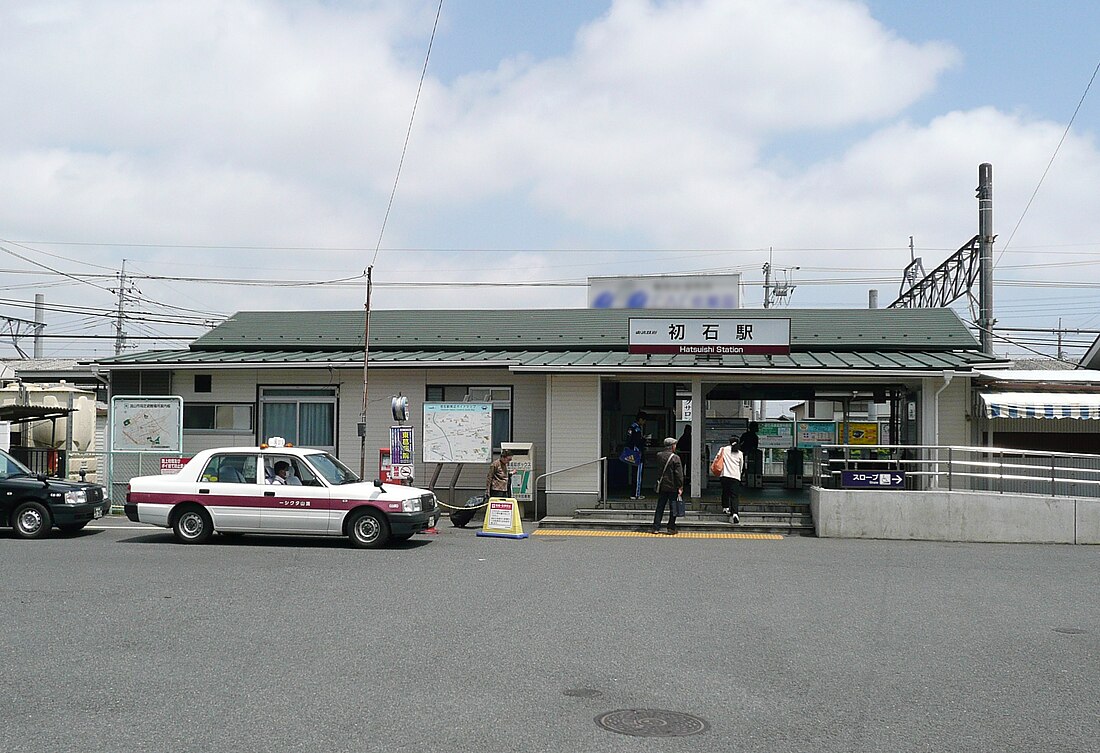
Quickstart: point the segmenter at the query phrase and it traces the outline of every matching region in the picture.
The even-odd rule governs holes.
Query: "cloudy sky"
[[[896,298],[911,239],[929,271],[977,233],[976,171],[982,161],[994,164],[998,327],[1100,329],[1099,82],[1085,94],[1100,60],[1100,5],[1090,2],[961,1],[956,3],[836,0],[575,0],[570,3],[444,0],[403,161],[402,154],[439,0],[165,0],[0,0],[0,96],[0,316],[32,320],[35,293],[46,296],[47,356],[67,357],[113,353],[112,331],[119,270],[126,264],[130,349],[177,347],[203,323],[242,309],[362,308],[364,268],[373,263],[375,308],[584,307],[587,276],[741,271],[746,307],[761,306],[764,261],[795,283],[790,306],[865,307],[872,287],[886,306]],[[1020,353],[1054,337],[1005,329],[998,351]],[[1094,333],[1065,335],[1068,357],[1079,356]],[[14,354],[9,338],[1,337],[0,356]]]

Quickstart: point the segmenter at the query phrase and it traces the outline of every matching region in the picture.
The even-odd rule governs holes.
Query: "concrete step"
[[[811,519],[798,516],[763,517],[740,515],[741,524],[733,525],[723,516],[695,516],[677,518],[677,528],[684,531],[693,531],[743,533],[773,533],[812,536],[816,535]],[[548,516],[539,521],[539,529],[552,530],[582,529],[611,530],[646,530],[652,523],[652,511],[646,516],[607,514],[601,516],[591,515],[580,517],[564,517]]]

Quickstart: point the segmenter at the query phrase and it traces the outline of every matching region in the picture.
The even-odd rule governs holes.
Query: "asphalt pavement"
[[[4,751],[354,751],[486,753],[497,751],[1083,751],[1100,749],[1100,547],[826,540],[799,537],[774,540],[536,536],[522,540],[477,538],[474,531],[449,528],[377,551],[355,550],[342,540],[249,536],[190,547],[174,543],[170,532],[111,517],[77,535],[27,542],[0,528],[3,606],[0,610],[0,739]],[[701,719],[705,729],[692,736],[639,737],[607,731],[595,722],[608,711],[671,711]]]

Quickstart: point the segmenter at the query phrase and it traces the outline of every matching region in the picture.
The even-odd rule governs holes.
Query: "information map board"
[[[183,398],[176,396],[150,397],[128,396],[116,396],[111,399],[110,414],[110,450],[116,452],[182,452],[182,428]]]
[[[477,463],[488,464],[492,462],[492,405],[485,403],[423,403],[423,462],[428,463]]]

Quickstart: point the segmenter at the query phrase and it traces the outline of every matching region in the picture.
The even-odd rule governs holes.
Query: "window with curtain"
[[[336,415],[337,387],[260,387],[260,430],[261,442],[273,437],[280,437],[297,446],[318,448],[336,452]]]

